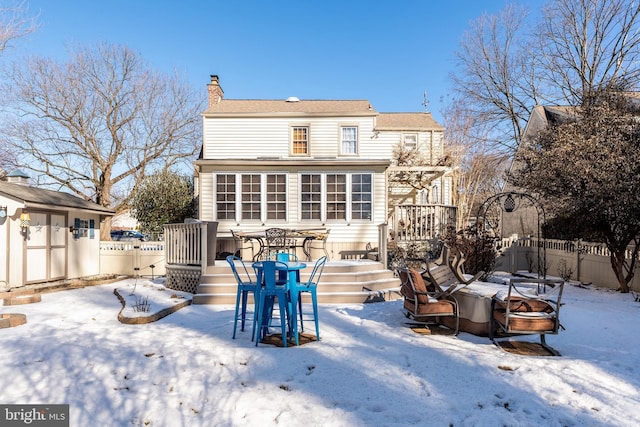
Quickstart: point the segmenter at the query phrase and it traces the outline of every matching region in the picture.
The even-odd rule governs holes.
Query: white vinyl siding
[[[204,126],[204,143],[203,159],[233,159],[267,157],[287,158],[291,157],[291,128],[297,126],[309,128],[309,157],[337,157],[341,155],[341,128],[344,123],[344,118],[331,118],[321,117],[312,119],[306,118],[258,118],[238,119],[234,118],[206,119]],[[358,156],[379,159],[389,159],[393,148],[382,143],[373,135],[373,118],[367,117],[349,120],[349,126],[358,127]]]

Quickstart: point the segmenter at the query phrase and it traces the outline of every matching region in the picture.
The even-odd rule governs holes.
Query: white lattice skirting
[[[179,291],[193,293],[195,294],[201,278],[201,266],[170,265],[166,265],[166,286],[167,288]]]

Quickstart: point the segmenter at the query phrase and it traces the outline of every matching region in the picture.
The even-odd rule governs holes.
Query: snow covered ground
[[[505,353],[485,338],[462,333],[458,336],[417,334],[405,325],[400,301],[362,305],[321,305],[320,310],[322,340],[298,347],[254,346],[248,330],[232,340],[233,306],[190,305],[153,323],[130,325],[116,320],[122,306],[113,289],[131,286],[129,281],[45,294],[40,303],[2,307],[2,313],[26,313],[28,324],[0,330],[0,403],[46,404],[61,403],[70,404],[70,426],[410,426],[640,426],[640,305],[632,296],[605,290],[566,285],[561,320],[567,330],[546,340],[563,355],[559,357],[530,357]],[[163,291],[137,283],[136,293]]]

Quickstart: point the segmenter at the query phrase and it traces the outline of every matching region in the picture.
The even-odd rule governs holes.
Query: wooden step
[[[383,291],[371,292],[364,291],[360,292],[318,293],[318,304],[356,304],[378,302],[395,300],[401,298],[398,288],[384,290]],[[192,304],[220,304],[235,305],[236,299],[236,292],[232,293],[200,294],[193,295]],[[311,304],[310,297],[303,295],[303,304]],[[253,298],[249,297],[249,304],[253,304]]]
[[[323,271],[318,289],[318,303],[361,303],[382,301],[399,298],[400,280],[394,276],[393,272],[385,268],[381,263],[369,260],[338,260],[327,262]],[[207,274],[202,276],[196,293],[193,298],[193,304],[235,304],[236,296],[236,285],[235,278],[228,264],[220,262],[215,265],[207,268]],[[309,262],[307,269],[302,271],[301,278],[304,282],[312,271],[313,262]],[[311,302],[305,294],[303,302]]]

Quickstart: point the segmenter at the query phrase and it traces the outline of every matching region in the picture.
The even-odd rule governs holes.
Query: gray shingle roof
[[[12,183],[0,182],[0,194],[17,200],[22,202],[28,207],[35,204],[40,205],[47,205],[53,208],[57,207],[70,208],[91,211],[109,215],[114,215],[115,211],[92,202],[67,193]]]

